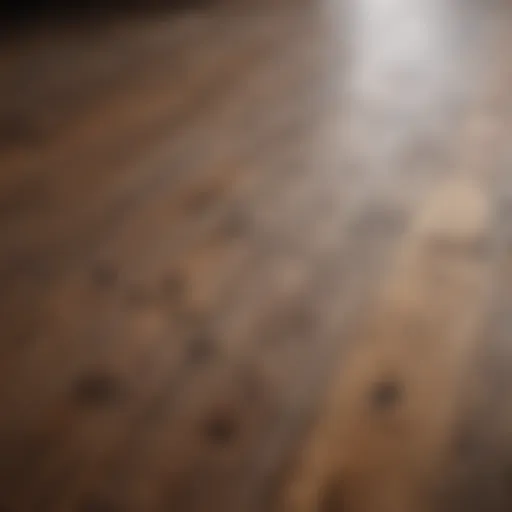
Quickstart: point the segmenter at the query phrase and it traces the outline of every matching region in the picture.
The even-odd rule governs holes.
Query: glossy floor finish
[[[234,2],[50,28],[3,39],[0,50],[0,507],[1,511],[160,512],[492,512],[512,509],[512,179],[510,133],[512,93],[512,2],[486,0],[283,0],[274,2]]]

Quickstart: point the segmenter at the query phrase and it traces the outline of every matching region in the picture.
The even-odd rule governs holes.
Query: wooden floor
[[[282,0],[206,3],[197,8],[142,13],[9,32],[0,44],[0,508],[1,512],[506,512],[512,508],[512,2],[493,0]]]

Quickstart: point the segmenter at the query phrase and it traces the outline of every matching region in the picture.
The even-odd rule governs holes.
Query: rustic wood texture
[[[206,2],[196,7],[37,28],[3,37],[0,47],[0,326],[0,510],[10,512],[164,512],[499,512],[512,508],[512,326],[512,191],[510,148],[512,3],[495,0],[282,0],[278,2]]]

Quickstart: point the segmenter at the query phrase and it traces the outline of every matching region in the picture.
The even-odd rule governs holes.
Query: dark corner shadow
[[[0,4],[0,29],[4,36],[21,31],[34,28],[42,24],[71,24],[87,22],[108,18],[113,18],[120,15],[139,16],[154,15],[160,12],[165,13],[206,7],[213,4],[215,0],[69,0],[9,0]]]

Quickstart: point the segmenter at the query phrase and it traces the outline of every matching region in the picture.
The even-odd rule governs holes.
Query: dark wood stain
[[[218,343],[211,337],[207,334],[198,334],[187,340],[186,344],[187,362],[193,365],[209,363],[218,353]]]
[[[342,490],[341,482],[336,480],[332,480],[322,492],[320,500],[319,512],[343,512],[347,510]]]
[[[380,409],[388,409],[396,406],[404,399],[404,386],[401,382],[394,380],[383,380],[374,384],[371,391],[371,401],[375,408]]]
[[[98,370],[94,370],[85,374],[78,379],[74,385],[74,398],[79,405],[92,408],[109,406],[117,403],[124,394],[124,387],[115,376],[106,372]]]
[[[227,215],[226,218],[222,224],[221,233],[229,237],[237,238],[246,235],[249,231],[252,224],[248,215],[243,212],[239,211],[235,211]]]
[[[212,412],[211,414],[207,419],[204,425],[204,434],[207,440],[212,443],[218,445],[225,445],[232,441],[238,433],[238,426],[232,412],[228,410],[220,409]]]

